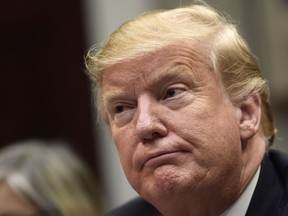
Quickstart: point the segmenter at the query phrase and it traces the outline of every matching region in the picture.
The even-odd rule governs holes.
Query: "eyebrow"
[[[181,79],[181,77],[183,77],[182,79],[186,79],[187,81],[187,75],[182,73],[190,68],[186,66],[181,64],[177,64],[167,69],[165,68],[156,73],[153,73],[149,77],[149,79],[145,79],[145,76],[143,76],[143,80],[144,78],[146,83],[147,81],[147,86],[155,86],[159,85],[159,83],[171,80],[172,79]],[[128,91],[124,91],[119,89],[119,90],[112,91],[106,92],[106,93],[102,95],[101,102],[103,103],[104,107],[112,101],[117,99],[121,99],[121,98],[126,96]],[[156,68],[155,72],[158,70]],[[191,78],[192,80],[192,76],[191,74]]]
[[[104,106],[111,101],[118,99],[122,97],[125,97],[123,96],[127,93],[124,91],[118,90],[116,91],[110,91],[102,95],[101,101],[104,105]]]
[[[156,85],[160,82],[166,81],[167,80],[179,78],[183,78],[187,79],[187,75],[182,72],[189,70],[187,69],[190,69],[186,66],[182,64],[178,64],[171,67],[166,70],[164,68],[164,71],[156,74],[151,77],[152,82],[150,83],[148,82],[149,85]]]

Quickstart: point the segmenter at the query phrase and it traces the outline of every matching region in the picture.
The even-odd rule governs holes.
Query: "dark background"
[[[0,148],[12,143],[32,139],[54,140],[58,139],[68,142],[77,153],[97,172],[97,162],[95,158],[95,148],[91,107],[91,100],[89,82],[84,72],[83,56],[85,52],[84,43],[81,2],[80,0],[51,0],[47,1],[31,0],[10,0],[1,2],[0,11],[0,120]]]

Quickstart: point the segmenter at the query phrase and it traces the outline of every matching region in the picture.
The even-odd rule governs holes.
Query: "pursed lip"
[[[185,151],[178,151],[180,150],[176,151],[178,150],[174,151],[176,150],[173,151],[169,150],[171,151],[165,150],[161,150],[157,151],[154,152],[150,153],[149,153],[144,157],[142,161],[144,161],[141,164],[141,169],[143,169],[143,167],[144,167],[146,163],[155,158],[162,157],[160,156],[168,155],[176,153],[187,152]]]

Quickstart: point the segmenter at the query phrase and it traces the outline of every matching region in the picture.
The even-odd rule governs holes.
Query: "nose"
[[[137,111],[136,120],[136,132],[141,140],[145,143],[146,143],[153,140],[154,139],[159,137],[163,137],[167,135],[168,130],[164,123],[162,118],[161,118],[163,114],[163,110],[161,109],[161,105],[156,101],[152,99],[148,96],[144,96],[138,99]]]

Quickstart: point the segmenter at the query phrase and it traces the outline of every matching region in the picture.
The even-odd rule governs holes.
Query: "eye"
[[[133,108],[134,106],[131,104],[121,103],[117,103],[112,107],[112,111],[111,109],[113,115],[118,114],[124,113],[125,112]]]
[[[124,112],[125,108],[124,106],[120,105],[119,105],[115,107],[114,112],[115,113],[119,113]]]
[[[117,114],[124,112],[126,107],[123,105],[116,105],[114,108],[114,113]]]
[[[171,98],[176,96],[184,92],[185,90],[186,89],[179,88],[173,87],[175,88],[171,88],[166,91],[164,95],[163,99]]]
[[[117,127],[120,127],[130,122],[133,117],[136,105],[134,103],[118,102],[111,106],[108,112],[109,117],[110,121],[113,121]]]

